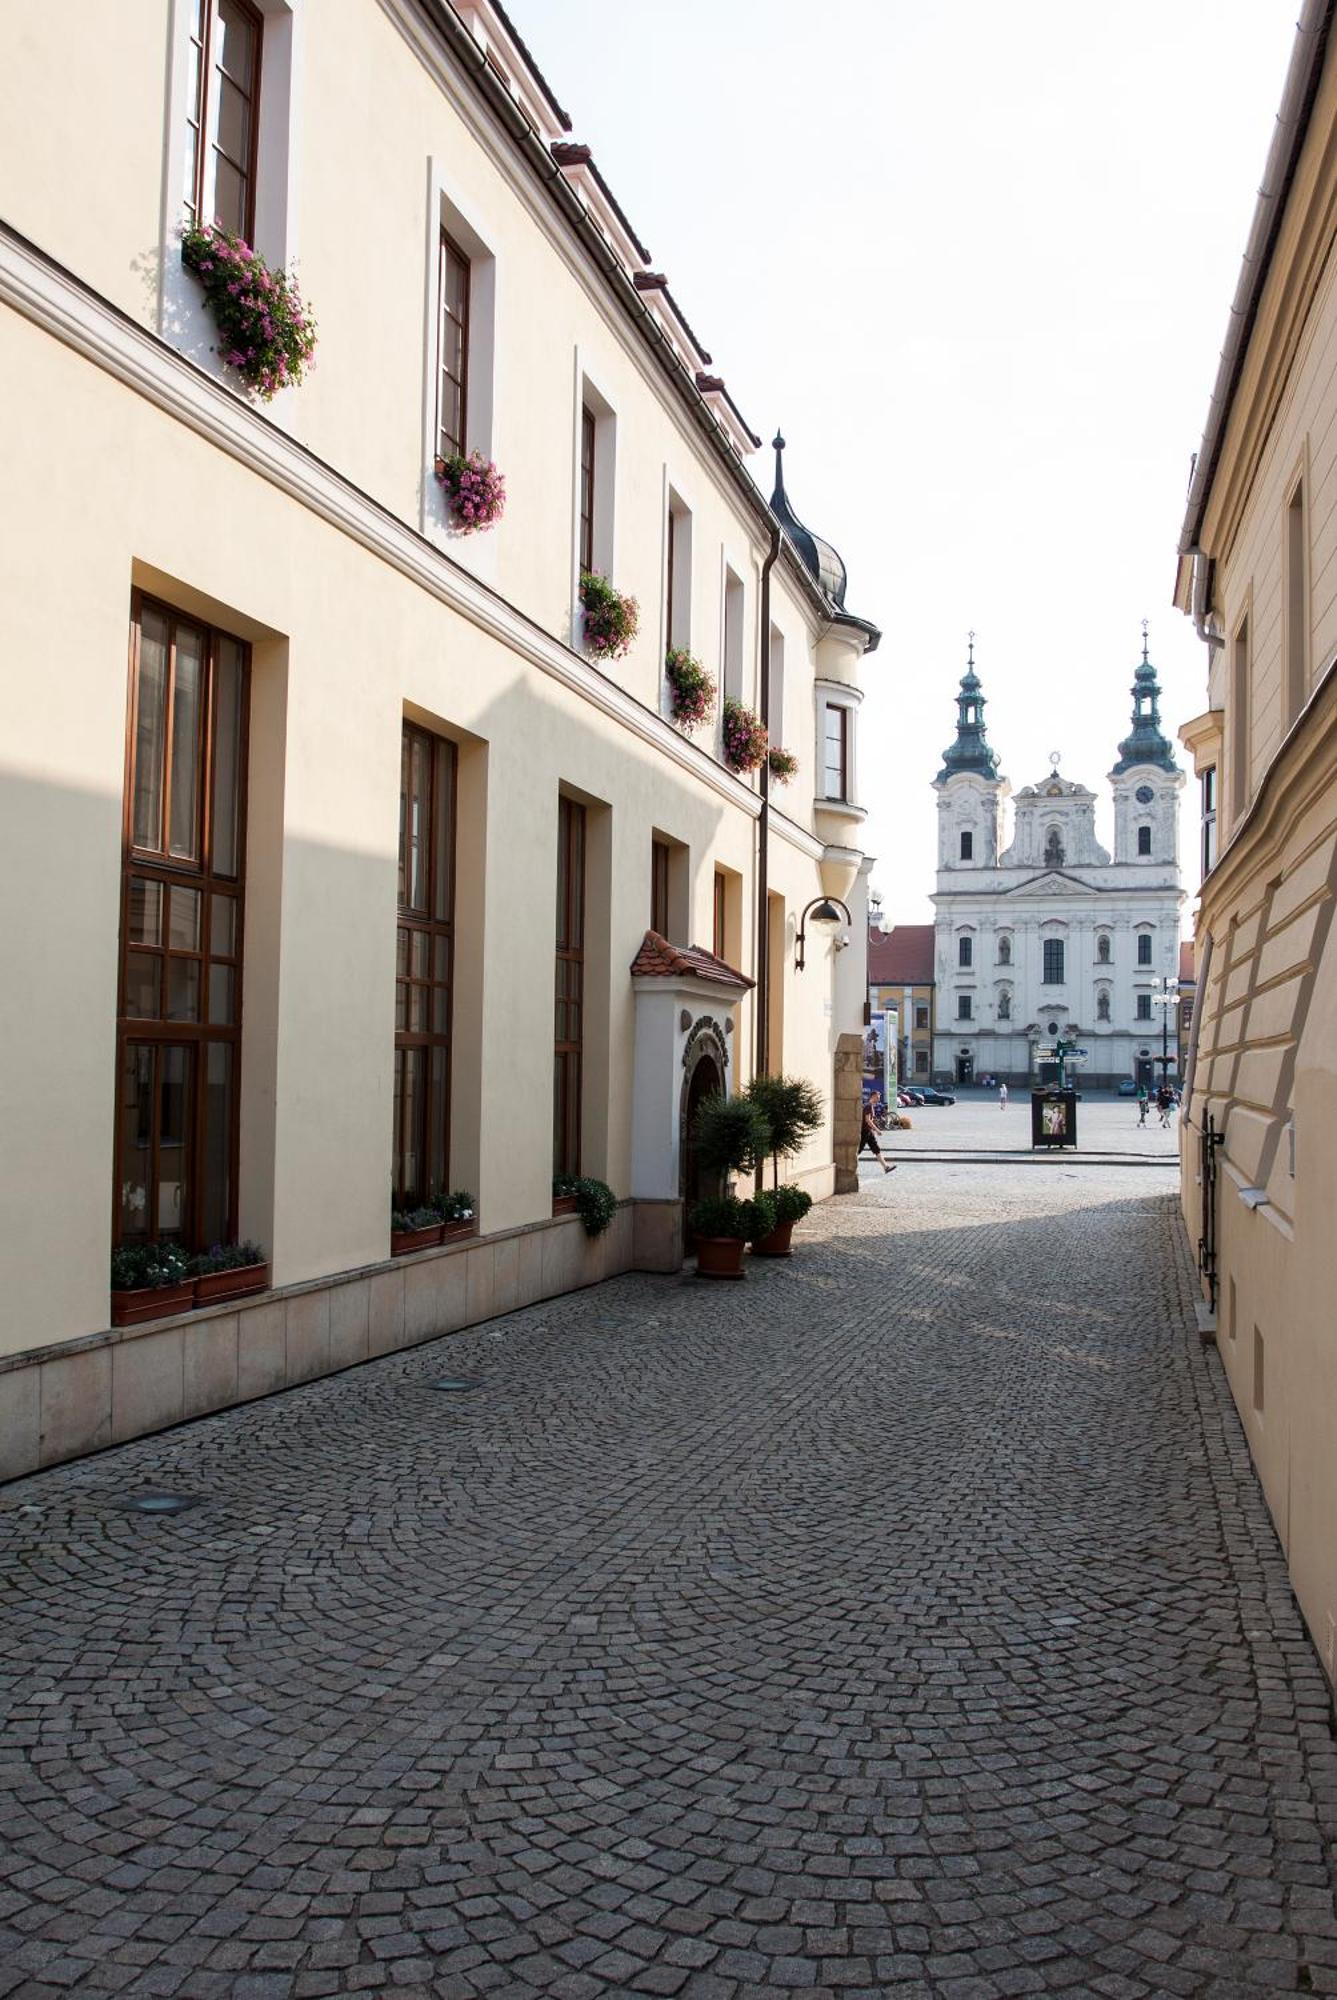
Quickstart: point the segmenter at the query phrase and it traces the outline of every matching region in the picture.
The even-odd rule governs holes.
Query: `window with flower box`
[[[183,197],[187,222],[222,227],[250,243],[254,242],[256,177],[259,134],[259,100],[263,26],[262,14],[246,0],[192,0],[186,92],[187,129]]]
[[[581,1121],[584,991],[586,811],[579,803],[562,795],[559,800],[556,900],[556,957],[554,1059],[553,1175],[579,1175],[581,1170]]]
[[[408,1207],[448,1188],[455,875],[455,813],[457,754],[454,744],[413,724],[404,723],[401,748],[396,985],[393,1182],[396,1206]]]
[[[443,461],[467,453],[469,330],[471,281],[470,261],[445,229],[441,230],[438,275],[438,373],[436,413],[436,456]]]
[[[114,1239],[118,1244],[169,1238],[196,1249],[235,1239],[237,1223],[238,1090],[240,1058],[249,651],[242,641],[137,595],[132,610],[118,992]]]

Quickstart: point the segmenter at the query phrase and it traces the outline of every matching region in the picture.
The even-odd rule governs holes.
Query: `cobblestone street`
[[[1200,1351],[1167,1165],[990,1167],[911,1160],[809,1218],[793,1262],[755,1267],[744,1286],[633,1277],[16,1485],[0,1492],[0,1994],[515,1996],[873,1994],[1140,1996],[1337,1992],[1332,1856],[1337,1780],[1324,1683],[1301,1630],[1215,1356]],[[126,1511],[127,1497],[151,1489],[199,1498],[165,1519]]]

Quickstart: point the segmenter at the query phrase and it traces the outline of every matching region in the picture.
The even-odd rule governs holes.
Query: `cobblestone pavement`
[[[1324,1684],[1301,1630],[1217,1367],[1189,1330],[1190,1283],[1164,1169],[918,1165],[814,1214],[794,1261],[756,1269],[742,1286],[634,1277],[8,1488],[0,1496],[0,1993],[19,1994],[555,1996],[998,1995],[1337,1993],[1331,1848],[1337,1781]],[[167,1519],[125,1512],[125,1496],[148,1487],[202,1496],[202,1505]],[[445,1369],[477,1379],[464,1393],[432,1388]]]

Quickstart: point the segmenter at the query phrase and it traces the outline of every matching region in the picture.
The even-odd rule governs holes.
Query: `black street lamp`
[[[1175,978],[1166,976],[1157,980],[1156,987],[1151,996],[1153,1005],[1161,1008],[1162,1024],[1162,1051],[1159,1059],[1162,1069],[1161,1083],[1163,1087],[1168,1083],[1169,1054],[1168,1049],[1168,1034],[1171,1010],[1177,1009],[1179,996],[1179,981]]]
[[[805,963],[805,925],[810,916],[813,924],[825,927],[843,924],[852,925],[851,914],[846,904],[838,898],[819,897],[811,900],[804,908],[800,915],[796,939],[796,971],[803,971]]]

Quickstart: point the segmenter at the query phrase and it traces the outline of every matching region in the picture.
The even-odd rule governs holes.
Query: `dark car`
[[[956,1101],[955,1096],[932,1087],[921,1087],[920,1094],[924,1105],[947,1106],[954,1105]]]

